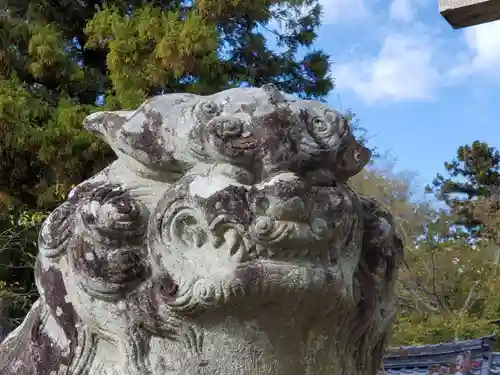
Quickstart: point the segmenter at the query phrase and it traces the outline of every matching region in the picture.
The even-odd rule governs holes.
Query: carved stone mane
[[[0,375],[206,375],[210,374],[317,375],[376,375],[395,316],[394,284],[403,255],[402,242],[395,233],[391,215],[372,200],[355,193],[346,182],[369,162],[370,152],[356,141],[345,118],[325,105],[284,95],[270,84],[260,88],[238,88],[207,96],[174,93],[151,98],[135,111],[101,112],[88,116],[84,126],[104,139],[115,151],[119,159],[97,175],[74,188],[68,199],[47,218],[40,232],[36,277],[40,297],[22,324],[0,344]]]

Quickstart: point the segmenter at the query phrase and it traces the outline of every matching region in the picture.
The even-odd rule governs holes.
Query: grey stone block
[[[500,0],[438,0],[440,13],[454,29],[458,29],[477,25],[495,21],[500,19]]]

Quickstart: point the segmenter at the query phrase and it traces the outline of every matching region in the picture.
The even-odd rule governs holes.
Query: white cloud
[[[471,63],[473,68],[480,71],[490,71],[495,70],[497,73],[500,62],[500,22],[492,22],[465,29],[464,34],[466,42],[472,54],[472,58]]]
[[[371,103],[383,100],[393,101],[427,99],[432,97],[438,81],[439,73],[434,64],[434,53],[433,44],[423,35],[404,35],[392,32],[385,37],[380,51],[377,56],[333,65],[333,75],[336,79],[337,88],[341,90],[352,90],[363,100]]]
[[[413,11],[411,7],[410,0],[392,0],[390,7],[390,19],[406,22],[412,21],[414,15]]]
[[[329,24],[348,21],[365,19],[369,14],[369,9],[364,0],[320,0],[323,7],[323,17],[322,24]]]
[[[331,69],[338,91],[350,91],[366,102],[422,100],[434,98],[439,89],[466,83],[472,78],[495,80],[500,83],[500,76],[497,72],[500,65],[500,21],[485,24],[468,28],[460,32],[453,32],[444,21],[438,25],[423,22],[420,12],[424,13],[424,8],[430,11],[431,0],[387,0],[385,10],[375,12],[374,0],[323,0],[330,22],[338,18],[353,17],[357,14],[352,8],[363,7],[361,12],[375,28],[369,35],[359,34],[357,44],[362,46],[363,53],[352,53],[347,56],[332,54],[337,60]],[[380,41],[379,48],[373,53],[374,39]],[[327,3],[331,6],[328,14]]]
[[[463,31],[463,39],[465,42],[466,48],[455,65],[448,69],[447,74],[449,77],[461,79],[471,78],[471,76],[484,77],[498,81],[500,77],[497,72],[500,64],[500,30],[500,21],[497,21],[468,28]]]
[[[425,5],[429,5],[429,0],[392,0],[389,9],[389,15],[391,20],[403,22],[408,22],[412,21],[416,18],[418,13]]]

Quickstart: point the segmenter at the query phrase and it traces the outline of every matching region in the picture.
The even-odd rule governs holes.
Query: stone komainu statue
[[[119,159],[104,170],[75,188],[66,201],[46,219],[39,236],[39,254],[35,271],[40,296],[23,323],[0,344],[0,375],[206,375],[211,374],[230,375],[376,375],[395,316],[394,284],[403,255],[402,243],[395,233],[391,216],[373,201],[354,192],[346,182],[369,162],[370,152],[356,141],[347,122],[341,115],[320,102],[295,99],[279,92],[272,84],[259,88],[236,88],[208,96],[169,94],[151,98],[135,111],[99,112],[86,118],[84,127],[102,137],[115,151]]]

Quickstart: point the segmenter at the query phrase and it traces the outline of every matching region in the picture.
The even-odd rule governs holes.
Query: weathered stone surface
[[[131,375],[249,374],[278,375],[376,375],[395,315],[394,284],[403,255],[401,242],[394,229],[391,215],[370,199],[355,193],[347,183],[348,178],[359,172],[369,160],[371,154],[355,140],[344,117],[321,103],[291,98],[270,85],[259,89],[235,89],[204,97],[187,94],[172,94],[151,98],[136,111],[91,114],[84,125],[103,138],[115,149],[119,159],[99,174],[79,185],[45,222],[40,232],[36,278],[41,297],[22,324],[0,344],[0,375],[46,375],[50,374]]]
[[[454,29],[458,29],[473,26],[490,22],[500,20],[500,0],[438,0],[439,10],[442,15]]]

